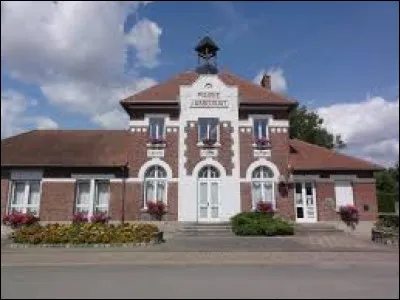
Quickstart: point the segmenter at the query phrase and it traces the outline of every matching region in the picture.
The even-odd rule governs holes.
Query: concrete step
[[[318,224],[296,224],[295,227],[295,233],[298,234],[304,234],[311,233],[315,234],[332,233],[340,233],[344,231],[340,229],[339,229],[332,225],[326,224],[320,224],[316,223]]]

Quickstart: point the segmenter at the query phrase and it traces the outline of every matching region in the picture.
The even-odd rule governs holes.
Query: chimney
[[[271,90],[271,79],[269,75],[264,74],[262,78],[260,83],[262,87],[266,88],[267,90]]]

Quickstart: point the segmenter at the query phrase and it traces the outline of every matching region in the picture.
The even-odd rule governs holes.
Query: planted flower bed
[[[157,226],[150,224],[121,224],[117,225],[102,223],[77,223],[73,224],[50,224],[43,226],[39,225],[23,226],[17,229],[12,235],[13,243],[34,244],[44,244],[48,245],[61,244],[105,244],[146,243],[155,242],[158,238],[159,230]]]
[[[261,202],[257,204],[257,210],[253,212],[243,212],[238,214],[231,218],[231,223],[233,232],[237,235],[244,236],[273,236],[294,235],[294,226],[293,224],[280,219],[281,218],[274,217],[274,212],[271,204],[267,202]]]
[[[371,232],[371,240],[377,243],[399,245],[399,215],[381,215],[375,225]]]

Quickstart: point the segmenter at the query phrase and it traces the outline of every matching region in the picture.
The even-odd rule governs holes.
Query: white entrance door
[[[216,178],[219,178],[219,172],[215,168],[211,166],[207,166],[199,172],[198,187],[198,222],[215,222],[219,220],[219,214],[220,206],[219,195],[220,181]]]
[[[316,202],[315,188],[313,182],[295,182],[295,198],[294,196],[295,203],[296,222],[312,223],[317,221]]]

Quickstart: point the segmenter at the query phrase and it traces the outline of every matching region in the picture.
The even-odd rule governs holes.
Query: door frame
[[[221,180],[218,178],[198,178],[197,181],[197,222],[202,223],[208,223],[219,222],[220,220],[220,213],[221,203],[220,199],[221,193]],[[200,184],[202,183],[206,183],[207,185],[207,200],[208,204],[207,209],[207,217],[206,219],[200,218]],[[211,191],[211,184],[213,183],[217,183],[218,188],[218,192],[217,194],[218,200],[217,204],[218,208],[218,217],[216,218],[212,218],[211,215],[211,207],[210,203]]]
[[[310,181],[305,180],[303,181],[295,181],[294,184],[295,185],[293,190],[294,200],[294,207],[295,219],[296,223],[314,223],[318,222],[318,212],[316,200],[316,186],[315,182],[310,180]],[[307,213],[306,193],[305,184],[308,183],[312,183],[313,203],[314,213],[315,217],[312,219],[308,218]],[[298,218],[297,215],[297,209],[300,205],[299,206],[296,202],[296,184],[301,184],[302,188],[302,195],[303,218]]]

